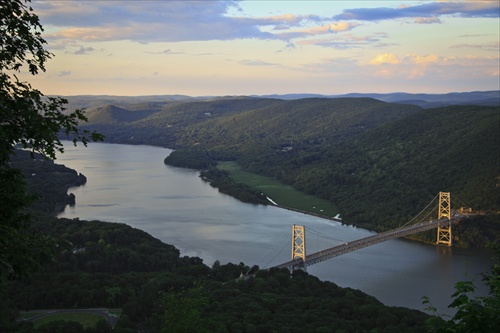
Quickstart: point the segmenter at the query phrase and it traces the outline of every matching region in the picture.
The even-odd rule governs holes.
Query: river
[[[259,206],[242,203],[231,197],[220,193],[199,178],[197,171],[166,166],[162,161],[172,150],[157,147],[100,143],[92,143],[87,147],[75,147],[69,142],[65,142],[65,153],[58,156],[57,163],[73,168],[87,177],[85,186],[69,189],[76,197],[76,205],[65,210],[59,217],[126,223],[131,226],[145,231],[164,242],[176,246],[181,252],[181,256],[198,256],[210,267],[217,259],[223,264],[230,262],[238,264],[242,262],[249,266],[258,265],[263,269],[291,260],[291,229],[293,224],[304,225],[306,230],[306,252],[311,253],[370,235],[371,231],[344,225],[337,222],[271,206]],[[477,295],[487,295],[487,290],[478,274],[488,272],[492,264],[492,251],[485,249],[460,249],[429,245],[398,239],[389,241],[343,255],[307,268],[309,273],[323,280],[331,281],[342,287],[359,289],[377,298],[387,305],[400,306],[423,310],[422,296],[429,296],[433,304],[443,313],[453,313],[447,307],[451,300],[455,282],[466,279],[474,279],[478,288]]]

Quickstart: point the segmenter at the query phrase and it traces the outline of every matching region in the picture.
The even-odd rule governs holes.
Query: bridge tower
[[[439,192],[438,215],[438,219],[446,218],[450,221],[445,225],[439,226],[437,232],[437,240],[436,244],[442,244],[450,246],[452,245],[452,239],[451,216],[451,205],[450,192]]]
[[[302,258],[302,259],[304,263],[304,271],[306,271],[305,261],[306,259],[305,236],[305,227],[303,226],[298,226],[294,224],[292,227],[292,260],[296,259],[297,258]]]

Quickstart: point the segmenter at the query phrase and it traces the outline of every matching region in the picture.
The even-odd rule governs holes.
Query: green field
[[[231,178],[236,182],[245,184],[252,188],[261,192],[279,205],[289,208],[319,215],[330,218],[335,216],[338,212],[338,208],[333,203],[304,193],[296,190],[289,186],[281,183],[275,179],[270,177],[262,176],[243,171],[235,162],[218,162],[217,166],[220,170],[224,170],[230,173]]]

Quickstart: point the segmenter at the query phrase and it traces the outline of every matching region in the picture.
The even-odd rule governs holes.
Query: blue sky
[[[33,77],[23,77],[46,94],[71,95],[140,95],[181,94],[195,96],[303,93],[336,94],[355,92],[369,92],[386,93],[400,91],[416,93],[438,93],[500,89],[499,46],[500,6],[498,1],[209,1],[95,1],[49,1],[33,0],[31,4],[44,27],[47,47],[55,56],[48,64],[46,73]]]

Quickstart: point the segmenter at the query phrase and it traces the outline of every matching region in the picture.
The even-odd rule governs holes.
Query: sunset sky
[[[55,56],[47,64],[47,72],[34,77],[22,76],[45,94],[70,95],[160,95],[181,94],[193,96],[250,95],[297,93],[338,94],[357,92],[385,92],[440,93],[500,89],[499,41],[500,1],[344,1],[134,1],[50,1],[32,0],[31,4],[45,29],[46,46]]]

